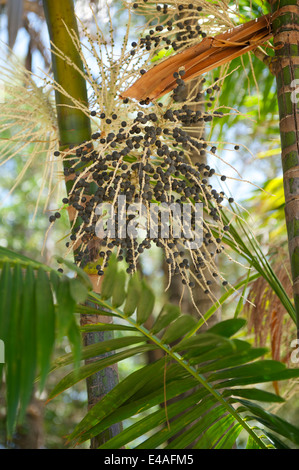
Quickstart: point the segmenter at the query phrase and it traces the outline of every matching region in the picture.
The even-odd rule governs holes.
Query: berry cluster
[[[232,204],[234,200],[212,186],[211,179],[217,177],[216,170],[203,162],[208,153],[215,155],[217,149],[214,145],[210,147],[203,137],[197,137],[190,130],[222,117],[221,111],[210,111],[216,93],[220,90],[218,78],[204,91],[205,78],[201,80],[201,88],[194,87],[187,90],[184,80],[184,70],[178,70],[174,75],[176,86],[169,100],[151,103],[144,101],[134,103],[128,99],[116,100],[117,106],[111,110],[110,104],[95,108],[90,114],[98,128],[92,135],[92,140],[77,147],[64,150],[61,154],[64,164],[64,175],[71,185],[68,197],[63,199],[63,204],[67,205],[72,223],[72,231],[67,246],[69,250],[74,250],[77,264],[83,266],[90,261],[94,261],[98,275],[102,275],[112,253],[116,252],[118,260],[127,260],[127,273],[136,271],[139,256],[154,244],[163,249],[170,276],[181,275],[182,283],[191,289],[198,283],[206,294],[213,296],[211,288],[211,277],[220,280],[224,286],[228,283],[217,270],[216,256],[223,252],[222,238],[229,230],[229,226],[223,222],[222,214],[226,207],[224,200]],[[194,209],[197,203],[202,203],[205,214],[202,224],[203,241],[199,248],[188,250],[188,236],[177,237],[174,233],[174,221],[179,223],[183,233],[184,224],[181,216],[170,215],[170,221],[162,220],[161,213],[158,217],[158,233],[154,238],[145,222],[142,237],[120,236],[118,222],[123,216],[119,213],[118,196],[124,196],[126,201],[125,222],[127,228],[135,216],[129,213],[131,203],[142,204],[149,216],[153,202],[160,207],[163,203],[179,205],[182,213],[186,203]],[[176,50],[177,44],[185,45],[187,40],[203,34],[197,23],[187,18],[189,14],[198,15],[201,7],[177,5],[177,16],[186,8],[188,14],[179,21],[175,19],[168,19],[168,5],[155,7],[165,15],[166,23],[149,30],[148,34],[131,44],[130,61],[134,60],[135,51],[157,49],[162,42]],[[97,214],[98,205],[109,202],[115,213],[115,235],[100,238],[97,233],[98,222],[103,218]],[[189,217],[192,230],[197,230],[194,210]],[[50,223],[60,216],[58,212],[50,216]],[[191,158],[196,153],[199,161],[194,164]],[[168,226],[169,234],[166,238],[161,235]],[[143,74],[146,70],[140,66],[137,72]],[[139,8],[141,2],[132,5],[134,9]],[[226,175],[219,175],[222,181],[226,180]],[[207,105],[198,107],[199,103]]]
[[[197,6],[192,3],[188,4],[166,4],[162,5],[158,4],[154,7],[158,18],[162,17],[166,17],[165,25],[159,24],[151,28],[145,36],[141,38],[139,44],[140,48],[149,51],[154,48],[155,52],[159,46],[166,50],[171,48],[176,51],[190,44],[191,41],[206,37],[206,33],[202,30],[200,25],[197,21],[202,10],[202,6]],[[133,3],[133,10],[143,12],[143,4],[147,4],[147,0],[143,0],[143,2]],[[139,43],[135,42],[131,44],[133,48],[137,47]],[[134,49],[131,52],[132,55],[136,54]]]

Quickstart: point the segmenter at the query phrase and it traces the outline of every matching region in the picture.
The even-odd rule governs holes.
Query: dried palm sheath
[[[176,87],[176,81],[172,74],[182,68],[185,70],[184,81],[190,80],[204,73],[230,61],[239,56],[256,48],[271,38],[272,34],[269,14],[235,27],[213,37],[206,37],[199,43],[165,60],[152,68],[139,79],[127,90],[122,94],[122,98],[134,98],[138,100],[152,100],[160,97]]]

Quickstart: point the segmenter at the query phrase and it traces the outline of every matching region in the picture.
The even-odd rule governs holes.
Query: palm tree
[[[77,66],[78,56],[69,37],[67,42],[65,31],[65,29],[61,36],[62,28],[63,27],[55,22],[55,17],[68,18],[74,18],[73,11],[70,10],[70,5],[68,5],[66,10],[59,8],[59,10],[52,5],[50,9],[50,2],[44,1],[46,16],[51,39],[56,46],[67,56],[72,60],[75,59],[74,62]],[[66,140],[63,139],[64,129],[60,129],[61,141],[62,149],[65,144],[72,144],[77,145],[81,142],[90,140],[90,130],[86,117],[83,125],[79,122],[74,127],[79,130],[74,142],[69,142],[70,136],[70,126],[66,125],[67,120],[60,115],[58,110],[58,122],[60,122],[67,127],[65,136]],[[59,74],[58,60],[53,53],[54,75],[55,80],[64,87],[64,80],[67,80],[74,75],[74,71],[71,73],[70,68],[60,62],[63,67],[62,72]],[[81,79],[81,83],[78,81],[77,83],[73,79],[72,83],[79,84],[76,91],[73,95],[72,90],[68,90],[72,96],[80,101],[87,101],[87,96],[81,93],[86,90]],[[97,401],[91,396],[91,392],[95,387],[94,383],[89,389],[89,402],[91,406]],[[262,39],[258,39],[259,42],[264,41],[269,33],[269,28],[266,23],[265,33],[261,34]],[[88,129],[89,135],[85,135],[83,140],[80,134],[81,127]],[[105,394],[102,382],[96,386],[101,390],[103,395]],[[77,32],[76,26],[74,23],[66,26]],[[56,93],[56,100],[57,104],[61,104],[59,97],[59,93]],[[68,42],[70,48],[73,48],[73,54],[69,54],[70,51],[67,47]],[[60,37],[58,32],[55,34],[56,27],[60,32]],[[243,52],[247,52],[250,48],[246,47]],[[274,35],[278,32],[274,27]],[[82,63],[78,65],[82,71]],[[228,60],[231,57],[228,53]],[[63,108],[59,108],[61,113]],[[258,43],[256,41],[255,47]],[[296,260],[294,265],[296,267]],[[146,77],[145,73],[144,80]]]

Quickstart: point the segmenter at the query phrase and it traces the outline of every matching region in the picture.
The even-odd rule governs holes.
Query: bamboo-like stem
[[[43,0],[44,8],[50,39],[74,64],[79,70],[83,71],[82,61],[66,29],[65,25],[72,30],[78,35],[78,29],[72,0],[57,1]],[[82,111],[69,106],[73,106],[73,102],[68,98],[58,91],[55,92],[57,111],[60,140],[61,146],[78,145],[85,141],[90,140],[91,133],[90,120]],[[65,89],[71,97],[83,103],[87,104],[87,92],[85,80],[74,67],[52,53],[52,65],[54,77],[57,83]]]
[[[273,28],[275,51],[275,58],[271,65],[276,78],[279,110],[283,176],[285,197],[285,216],[288,235],[288,241],[292,275],[294,300],[297,319],[297,329],[299,338],[299,218],[299,103],[298,87],[299,83],[299,7],[298,0],[270,0],[273,17]]]
[[[83,64],[79,54],[68,31],[74,33],[79,37],[77,22],[75,15],[73,0],[43,0],[44,10],[51,42],[55,45],[62,54],[70,59],[70,63],[62,59],[52,52],[52,63],[54,79],[75,101],[80,102],[86,106],[88,102],[86,83],[83,76],[78,71],[83,72]],[[58,90],[55,93],[60,143],[60,149],[65,149],[72,145],[77,146],[91,139],[91,126],[89,117],[80,110],[74,108],[73,101]],[[88,407],[90,408],[115,386],[118,381],[117,366],[111,366],[87,379]],[[87,345],[112,338],[112,332],[89,332],[84,335],[84,344]],[[106,432],[93,439],[91,443],[92,448],[98,447],[119,432],[121,426],[115,425]],[[81,314],[81,325],[106,321],[110,321],[110,317],[105,317],[94,315],[85,315]],[[70,178],[66,183],[67,193],[71,189],[73,182]],[[98,287],[91,275],[95,293],[99,291]],[[67,158],[64,162],[64,166],[68,166]],[[90,261],[87,256],[86,262]]]

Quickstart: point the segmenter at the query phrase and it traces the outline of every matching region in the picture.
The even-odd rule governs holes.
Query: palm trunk
[[[283,175],[285,198],[285,214],[288,236],[288,241],[292,275],[294,300],[297,317],[297,325],[299,325],[299,113],[298,106],[299,96],[296,90],[299,84],[299,9],[298,0],[271,0],[271,5],[273,16],[274,45],[276,46],[273,68],[276,78],[279,109]]]
[[[79,54],[66,28],[78,36],[78,29],[74,9],[73,0],[43,0],[43,4],[51,42],[83,73],[83,65]],[[91,130],[90,119],[80,109],[74,109],[73,101],[57,90],[55,94],[61,151],[72,146],[77,146],[91,139]],[[74,99],[86,105],[88,103],[86,83],[82,75],[73,67],[52,52],[52,67],[55,81]],[[87,379],[88,405],[89,409],[117,384],[118,378],[116,366],[111,366]],[[88,333],[84,335],[84,344],[88,345],[112,338],[112,332]],[[115,425],[107,432],[93,439],[91,443],[92,448],[97,447],[118,433],[121,426]],[[81,315],[81,325],[106,321],[110,321],[110,317],[104,317],[93,315]],[[95,250],[94,245],[84,260],[85,265],[92,260]],[[66,184],[67,194],[72,189],[73,179],[67,179]],[[93,275],[90,276],[94,289],[97,293],[99,289]],[[68,160],[64,159],[64,166],[68,167]],[[72,210],[69,214],[71,222],[73,217]]]

